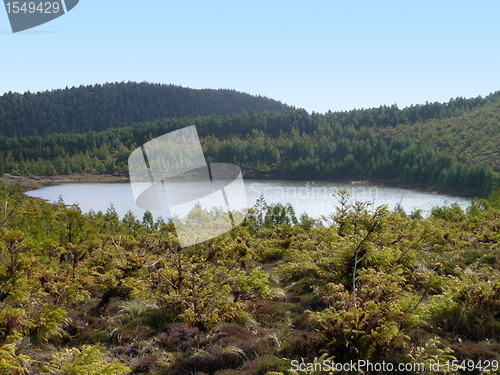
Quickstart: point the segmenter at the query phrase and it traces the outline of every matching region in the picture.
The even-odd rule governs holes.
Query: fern
[[[425,368],[430,368],[430,364],[444,364],[453,362],[456,358],[451,354],[453,354],[453,350],[449,348],[441,349],[438,347],[442,344],[437,336],[428,340],[423,347],[418,347],[412,350],[408,356],[412,363],[420,363],[424,364]],[[440,370],[439,373],[446,374],[454,373],[448,367],[444,366],[439,366]]]
[[[55,336],[61,337],[67,333],[61,328],[61,324],[67,324],[71,322],[72,319],[66,318],[67,312],[64,308],[54,308],[49,306],[43,308],[37,312],[34,318],[25,328],[25,332],[38,340],[47,342],[50,337]]]
[[[96,345],[97,346],[84,345],[81,350],[75,348],[62,351],[53,355],[49,363],[44,363],[41,368],[42,373],[49,373],[55,375],[112,375],[123,374],[131,371],[128,367],[115,360],[108,362],[104,357],[101,351],[103,347]]]
[[[6,344],[0,348],[0,374],[7,374],[14,375],[21,374],[27,372],[27,370],[21,366],[29,359],[23,355],[16,356],[16,349],[15,345],[11,344]]]

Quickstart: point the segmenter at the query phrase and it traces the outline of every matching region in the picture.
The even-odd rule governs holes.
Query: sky
[[[79,4],[69,13],[51,22],[23,32],[12,34],[6,11],[0,8],[0,95],[6,92],[34,92],[97,83],[130,81],[172,84],[193,88],[225,88],[268,97],[311,112],[339,111],[396,104],[401,108],[414,104],[447,101],[451,98],[484,96],[500,89],[500,1],[405,0],[393,1],[326,0],[293,1],[269,0],[196,1],[190,0],[80,0]]]

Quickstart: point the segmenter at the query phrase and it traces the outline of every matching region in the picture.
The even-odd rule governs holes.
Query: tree
[[[66,175],[71,175],[72,173],[71,167],[69,163],[66,163],[64,169],[63,174]]]

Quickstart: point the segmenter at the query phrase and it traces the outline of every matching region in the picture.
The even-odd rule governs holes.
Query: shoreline
[[[126,175],[121,175],[116,173],[111,175],[105,174],[97,174],[86,173],[82,174],[65,175],[43,176],[14,176],[7,174],[0,178],[1,182],[8,186],[13,184],[20,183],[24,193],[30,191],[39,189],[46,186],[63,183],[112,183],[129,182],[128,174]]]
[[[247,172],[243,171],[243,175],[244,179],[266,180],[299,181],[308,182],[319,181],[348,184],[355,186],[373,185],[383,187],[388,187],[413,190],[426,193],[467,198],[473,198],[477,195],[462,189],[446,189],[438,187],[429,187],[416,185],[412,185],[396,181],[392,181],[373,179],[367,179],[363,177],[354,177],[351,179],[331,179],[319,175],[305,179],[287,175],[282,173],[263,173]],[[8,186],[16,183],[20,183],[24,193],[47,186],[63,183],[121,183],[130,182],[128,173],[100,174],[85,173],[83,174],[44,176],[15,176],[7,174],[0,178],[1,182]]]

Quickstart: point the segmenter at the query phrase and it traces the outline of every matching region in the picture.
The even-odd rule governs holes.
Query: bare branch
[[[107,231],[107,232],[111,239],[118,252],[122,265],[124,264],[123,259],[121,255],[120,248],[121,241],[123,230],[122,228],[122,230],[121,234],[120,232],[119,241],[117,245],[109,231],[108,224],[106,221],[105,223]]]

